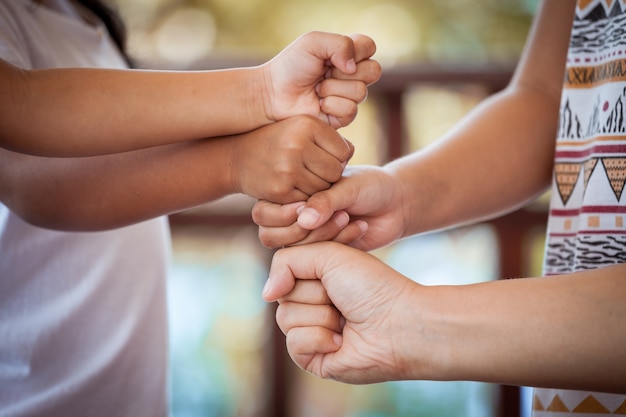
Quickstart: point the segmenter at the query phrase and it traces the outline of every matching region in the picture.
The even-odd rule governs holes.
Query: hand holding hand
[[[278,121],[299,114],[311,115],[324,121],[336,129],[350,124],[356,116],[358,106],[367,96],[367,86],[378,80],[381,74],[381,67],[377,61],[370,59],[375,52],[375,43],[369,37],[362,35],[347,36],[322,32],[310,32],[298,38],[275,57],[261,67],[264,73],[265,93],[264,101],[267,115],[270,120]]]
[[[253,220],[259,227],[259,238],[262,244],[272,248],[328,240],[332,240],[364,250],[370,250],[386,245],[401,237],[405,227],[403,208],[403,193],[396,181],[381,168],[372,166],[355,166],[346,168],[343,177],[328,189],[312,195],[307,201],[296,204],[282,205],[266,201],[258,201],[252,211]],[[345,216],[341,213],[347,213],[350,219],[349,225],[345,227],[345,220],[337,224],[337,216]]]
[[[319,377],[357,384],[402,379],[409,377],[408,369],[415,365],[407,363],[408,353],[416,348],[407,342],[407,333],[418,332],[419,328],[412,328],[408,318],[415,310],[411,297],[419,285],[398,273],[370,254],[337,243],[325,242],[283,249],[275,254],[263,297],[268,301],[278,300],[279,306],[276,315],[277,323],[285,335],[289,354],[297,365]]]

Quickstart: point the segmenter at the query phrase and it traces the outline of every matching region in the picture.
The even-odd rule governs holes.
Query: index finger
[[[354,58],[357,63],[370,58],[375,54],[376,50],[376,45],[372,38],[363,34],[356,33],[349,36],[351,37],[354,43]]]

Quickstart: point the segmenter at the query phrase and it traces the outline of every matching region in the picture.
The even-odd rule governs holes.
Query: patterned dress
[[[555,157],[555,172],[553,181],[544,270],[546,276],[557,275],[598,268],[626,262],[626,197],[622,196],[626,179],[626,0],[579,0],[577,7],[570,43],[560,111],[560,120]],[[545,389],[534,389],[533,417],[626,415],[626,395]]]

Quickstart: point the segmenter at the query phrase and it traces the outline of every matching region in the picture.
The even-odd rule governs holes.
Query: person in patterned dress
[[[470,380],[534,387],[533,412],[534,417],[626,415],[626,197],[622,196],[626,177],[626,2],[610,0],[542,0],[523,54],[508,88],[487,99],[434,145],[380,167],[352,166],[338,183],[300,203],[282,206],[259,200],[252,213],[265,246],[295,245],[276,252],[263,296],[267,300],[280,302],[275,319],[284,333],[291,358],[302,368],[321,377],[357,384],[394,380]],[[493,218],[522,207],[545,192],[551,183],[552,188],[543,276],[503,280],[463,286],[423,286],[403,276],[366,252],[403,237]],[[336,211],[352,218],[344,229],[327,220]]]

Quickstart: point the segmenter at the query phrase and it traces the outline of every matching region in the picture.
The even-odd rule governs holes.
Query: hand
[[[279,121],[294,115],[303,114],[314,116],[324,121],[336,129],[350,124],[357,115],[357,107],[367,96],[367,86],[378,80],[381,74],[380,63],[369,58],[375,53],[375,44],[369,37],[362,35],[347,36],[321,32],[310,32],[301,36],[270,61],[263,65],[266,93],[264,99],[267,115],[270,120]]]
[[[325,242],[279,250],[274,257],[263,296],[266,301],[278,300],[279,304],[276,314],[277,323],[286,336],[287,349],[294,362],[303,369],[317,376],[349,383],[369,383],[408,378],[410,367],[420,366],[414,362],[407,363],[408,353],[419,347],[406,343],[408,331],[417,332],[418,328],[410,328],[409,317],[419,306],[414,305],[412,297],[419,285],[398,273],[370,254],[336,243]]]
[[[382,168],[370,166],[347,167],[342,178],[328,189],[312,195],[307,201],[296,204],[282,205],[264,201],[257,202],[252,211],[252,219],[259,227],[259,238],[262,244],[271,248],[329,240],[347,244],[366,251],[383,246],[403,236],[405,222],[403,215],[403,193],[396,182]],[[350,223],[345,227],[339,227],[337,219],[344,211],[350,218]]]
[[[332,183],[340,179],[343,170],[354,150],[353,146],[334,130],[321,121],[309,116],[299,116],[265,126],[249,133],[225,139],[232,146],[230,167],[233,189],[237,191],[259,199],[264,199],[284,204],[302,200],[319,191],[327,189]]]

